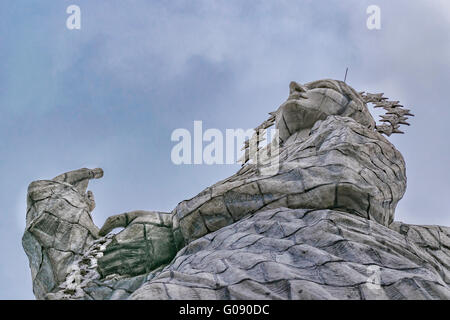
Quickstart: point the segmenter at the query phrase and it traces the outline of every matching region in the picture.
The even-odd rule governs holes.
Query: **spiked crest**
[[[390,136],[391,134],[396,133],[403,134],[404,132],[399,130],[400,125],[410,125],[406,120],[411,116],[415,116],[411,114],[409,109],[404,109],[402,104],[401,106],[398,101],[391,101],[387,99],[389,98],[383,96],[383,93],[372,94],[370,93],[360,92],[360,94],[363,99],[365,103],[373,103],[375,108],[382,108],[386,111],[386,115],[381,115],[381,120],[379,120],[385,124],[377,125],[375,129],[380,133]]]

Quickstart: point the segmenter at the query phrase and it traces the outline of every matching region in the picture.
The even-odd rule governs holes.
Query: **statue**
[[[292,81],[288,99],[262,124],[255,129],[255,136],[245,143],[241,169],[234,175],[209,187],[191,199],[183,201],[170,213],[138,210],[109,217],[99,231],[89,216],[95,205],[92,193],[86,193],[88,179],[102,177],[102,169],[82,169],[58,177],[50,181],[31,182],[28,192],[27,225],[23,240],[32,272],[34,292],[38,299],[326,299],[369,299],[450,298],[450,228],[435,226],[413,226],[394,221],[395,208],[406,190],[405,162],[401,154],[382,134],[402,133],[399,129],[412,114],[396,101],[390,101],[381,94],[359,93],[342,81],[322,80],[301,85]],[[278,129],[279,135],[265,147],[259,148],[261,132],[273,125]],[[377,126],[367,107],[369,102],[388,111],[382,118],[383,125]],[[270,175],[260,173],[272,164],[270,157],[279,157],[279,169]],[[264,148],[269,158],[257,158]],[[125,228],[117,234],[109,233],[117,227]]]

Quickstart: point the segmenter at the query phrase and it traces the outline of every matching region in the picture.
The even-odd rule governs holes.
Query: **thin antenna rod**
[[[344,80],[344,84],[346,81],[348,70],[348,66],[346,69]]]

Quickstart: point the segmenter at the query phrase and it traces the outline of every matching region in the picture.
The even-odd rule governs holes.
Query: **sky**
[[[434,224],[450,226],[450,202],[445,200],[450,193],[450,152],[448,136],[450,67],[450,2],[445,0],[419,1],[350,0],[346,1],[279,0],[275,1],[211,0],[181,1],[112,0],[104,1],[80,0],[63,1],[39,0],[2,0],[0,4],[0,177],[0,299],[34,299],[28,260],[22,248],[21,239],[25,226],[27,185],[34,180],[50,179],[61,173],[84,167],[102,167],[105,172],[104,178],[89,183],[98,203],[92,217],[99,227],[108,216],[136,209],[170,211],[181,201],[192,197],[210,185],[235,173],[240,165],[174,165],[169,157],[176,142],[171,141],[171,132],[180,127],[192,132],[194,120],[202,120],[204,129],[252,128],[258,125],[287,98],[289,81],[303,83],[324,78],[343,79],[348,66],[347,83],[359,91],[382,92],[392,100],[399,100],[416,115],[403,135],[390,136],[390,140],[404,156],[407,166],[408,188],[396,211],[396,219],[410,224]],[[72,30],[66,28],[67,6],[79,5],[81,12],[81,28]],[[368,5],[376,5],[380,7],[381,26],[380,30],[369,30],[366,26]]]

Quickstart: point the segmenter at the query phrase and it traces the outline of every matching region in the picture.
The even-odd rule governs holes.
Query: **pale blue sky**
[[[80,0],[62,1],[2,0],[0,5],[0,248],[2,255],[0,266],[0,299],[33,299],[27,258],[21,246],[21,238],[25,224],[26,190],[30,181],[54,177],[63,172],[87,166],[105,168],[105,177],[90,184],[98,204],[93,217],[99,226],[110,215],[135,209],[171,211],[179,201],[193,196],[209,185],[234,173],[239,165],[209,166],[205,165],[175,166],[170,162],[171,132],[177,128],[193,129],[193,120],[202,120],[204,128],[253,128],[261,122],[287,98],[289,81],[306,82],[323,78],[343,79],[346,66],[350,68],[347,82],[359,91],[382,92],[412,108],[415,116],[405,134],[389,138],[403,154],[407,163],[408,190],[397,211],[396,218],[408,223],[450,225],[450,205],[446,198],[450,192],[448,121],[450,114],[448,91],[450,80],[450,5],[448,1],[338,1],[263,1],[225,0],[169,1],[121,0],[96,1]],[[371,3],[381,7],[381,30],[371,31],[366,28],[366,9]],[[81,7],[81,30],[67,30],[66,25],[66,8],[73,3]]]

